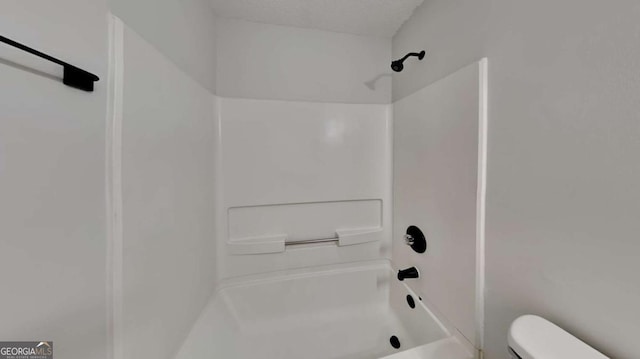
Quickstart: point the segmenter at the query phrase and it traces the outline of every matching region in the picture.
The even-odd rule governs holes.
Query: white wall
[[[54,356],[59,358],[80,359],[88,358],[105,359],[107,354],[106,290],[105,180],[105,118],[107,42],[106,5],[104,1],[68,0],[50,2],[9,0],[3,2],[0,17],[3,35],[60,58],[95,73],[101,78],[92,94],[63,86],[60,79],[63,69],[2,44],[0,50],[0,280],[2,284],[0,334],[1,340],[54,340]],[[32,68],[46,73],[35,73],[26,68]]]
[[[394,79],[394,96],[398,99],[472,61],[485,56],[489,57],[489,128],[486,251],[486,359],[507,358],[506,336],[509,323],[521,314],[530,313],[545,316],[612,357],[635,358],[640,348],[635,336],[640,330],[640,287],[637,279],[640,223],[637,219],[640,208],[640,162],[636,159],[640,149],[638,118],[640,85],[637,40],[640,35],[640,4],[634,1],[590,1],[427,0],[394,38],[394,57],[412,48],[426,48],[428,57],[421,63],[410,66]]]
[[[111,11],[173,62],[193,79],[212,92],[215,92],[216,76],[215,72],[216,64],[216,38],[215,31],[216,17],[208,0],[109,0]]]
[[[122,78],[115,77],[116,93],[123,96],[115,99],[117,121],[121,121],[121,133],[115,133],[114,144],[121,143],[122,214],[123,219],[122,256],[122,282],[122,319],[122,334],[124,358],[172,358],[213,291],[216,281],[215,207],[214,200],[215,179],[214,167],[217,132],[214,116],[214,100],[209,91],[194,81],[133,31],[125,26],[123,39],[115,39],[116,44],[124,40],[123,45],[116,46],[116,58],[122,58]]]
[[[222,141],[221,148],[222,186],[218,192],[220,197],[219,272],[222,278],[302,267],[390,257],[390,217],[391,173],[390,106],[236,99],[222,98],[219,103]],[[381,229],[380,240],[358,245],[339,247],[334,244],[291,248],[279,253],[244,255],[234,254],[227,242],[241,240],[249,233],[254,236],[288,235],[290,239],[309,239],[328,238],[336,235],[336,230],[361,228],[363,224]],[[284,219],[276,225],[249,220],[255,210],[260,210],[260,217]],[[329,214],[340,210],[346,216],[337,218]],[[354,211],[374,212],[373,218]]]
[[[391,59],[390,39],[359,36],[324,31],[263,24],[220,18],[217,29],[218,34],[217,91],[219,96],[244,98],[349,103],[389,103],[391,96],[391,82],[389,66]]]
[[[476,348],[481,348],[482,314],[482,259],[476,259],[477,253],[482,251],[483,202],[482,191],[484,183],[482,176],[485,164],[483,156],[484,132],[484,84],[486,60],[468,66],[395,103],[394,108],[393,175],[394,179],[393,258],[394,265],[400,268],[417,267],[421,274],[419,280],[411,280],[407,283],[425,298]],[[426,237],[428,246],[426,253],[417,253],[400,240],[412,224],[419,227]]]

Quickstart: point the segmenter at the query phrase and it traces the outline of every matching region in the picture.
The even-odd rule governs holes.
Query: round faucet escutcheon
[[[420,253],[424,253],[427,248],[427,244],[426,239],[422,231],[416,226],[413,225],[408,227],[404,236],[405,243],[412,248],[415,252]]]

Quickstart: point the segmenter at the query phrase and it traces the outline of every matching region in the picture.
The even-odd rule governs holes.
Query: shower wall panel
[[[249,274],[310,266],[390,257],[391,127],[390,106],[237,99],[221,98],[219,105],[221,128],[221,163],[222,183],[220,189],[219,272],[223,278]],[[283,241],[292,239],[330,239],[342,231],[363,231],[371,234],[370,243],[365,233],[362,244],[341,246],[331,243],[287,247],[278,253],[260,254],[234,254],[229,245],[248,236],[260,240],[269,240],[280,235]]]
[[[393,261],[399,267],[417,266],[421,278],[409,284],[431,302],[474,346],[481,348],[482,341],[483,258],[485,137],[486,128],[486,60],[468,66],[394,103],[394,230]],[[424,254],[417,253],[399,240],[411,225],[418,226],[425,234],[428,246]]]
[[[122,317],[116,318],[116,336],[121,335],[124,358],[170,358],[175,353],[215,286],[215,265],[214,192],[215,186],[214,165],[216,130],[214,119],[214,100],[211,94],[137,34],[124,26],[122,44],[114,56],[121,58],[122,76],[116,76],[116,96],[121,93],[121,98],[116,99],[116,117],[121,116],[121,133],[115,132],[114,144],[121,142],[121,158],[114,158],[116,166],[121,159],[122,200],[122,252],[115,254],[121,261],[122,287],[114,289],[116,293],[121,293]],[[118,333],[119,323],[123,331]]]

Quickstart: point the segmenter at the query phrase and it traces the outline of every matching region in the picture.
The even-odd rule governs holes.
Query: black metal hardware
[[[393,348],[398,349],[399,349],[401,345],[399,340],[397,336],[396,337],[395,335],[390,337],[390,343]]]
[[[408,226],[405,236],[405,240],[406,244],[410,246],[415,252],[420,253],[424,253],[427,248],[427,244],[426,239],[422,231],[418,227],[414,226]]]
[[[418,53],[416,52],[410,53],[406,55],[402,58],[398,60],[392,61],[391,66],[392,70],[396,72],[400,72],[402,71],[404,67],[403,62],[409,57],[414,56],[418,57],[419,60],[422,60],[425,56],[426,52],[424,50]]]
[[[408,304],[410,308],[414,309],[416,305],[415,306],[415,301],[411,295],[407,295],[406,298]]]
[[[412,279],[419,278],[419,274],[418,269],[414,267],[410,267],[410,268],[402,270],[399,271],[397,276],[398,280],[402,281],[407,278]]]
[[[99,81],[99,77],[91,73],[72,65],[46,54],[0,35],[0,41],[14,47],[57,64],[63,66],[63,83],[68,86],[90,92],[94,91],[94,82]]]

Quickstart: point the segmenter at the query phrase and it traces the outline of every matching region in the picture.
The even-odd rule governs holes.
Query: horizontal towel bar
[[[328,243],[333,242],[337,243],[339,242],[339,238],[335,237],[331,238],[317,239],[305,240],[286,241],[284,246],[299,245],[307,244],[324,243]]]
[[[99,81],[99,77],[91,73],[44,53],[5,37],[0,35],[0,42],[4,43],[11,46],[59,65],[63,66],[63,83],[68,86],[90,92],[94,91],[94,82]]]
[[[299,239],[292,239],[286,234],[269,235],[236,239],[227,242],[227,246],[231,254],[238,255],[260,254],[273,253],[281,253],[285,251],[286,247],[298,245],[318,243],[327,243],[334,242],[340,247],[348,246],[381,241],[383,237],[383,229],[379,227],[372,228],[339,229],[335,231],[335,236],[327,238]]]

